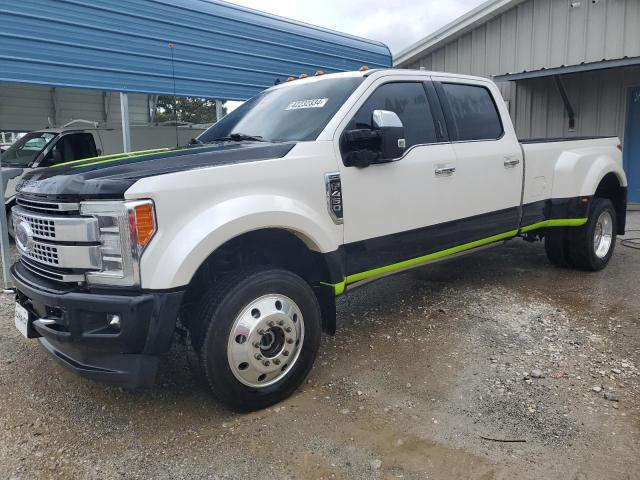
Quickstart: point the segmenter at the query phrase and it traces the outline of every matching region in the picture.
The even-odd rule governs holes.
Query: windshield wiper
[[[249,135],[242,133],[232,133],[227,136],[216,138],[209,142],[226,141],[254,141],[265,142],[262,136],[255,136]]]

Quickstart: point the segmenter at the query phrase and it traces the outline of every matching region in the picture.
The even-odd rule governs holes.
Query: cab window
[[[94,157],[98,155],[94,139],[92,134],[82,132],[63,135],[57,142],[42,162],[41,166],[45,167],[76,160]]]
[[[398,82],[384,84],[373,92],[356,114],[346,130],[359,129],[371,129],[372,114],[374,110],[386,110],[395,112],[401,120],[404,126],[406,146],[408,148],[414,145],[436,143],[436,129],[423,84],[418,82]]]
[[[451,114],[454,125],[455,139],[459,141],[486,140],[494,140],[500,138],[503,133],[503,129],[499,114],[490,92],[484,86],[444,83],[442,85]]]

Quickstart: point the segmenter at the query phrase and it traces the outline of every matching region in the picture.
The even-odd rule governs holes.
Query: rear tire
[[[549,228],[545,234],[545,251],[550,262],[557,267],[568,268],[572,266],[570,263],[568,251],[568,242],[566,228]]]
[[[588,222],[584,226],[574,229],[569,236],[569,256],[570,260],[576,268],[589,271],[598,271],[604,268],[609,262],[613,254],[616,242],[617,222],[616,212],[612,200],[601,198],[594,198],[590,211]]]
[[[192,332],[204,372],[214,396],[229,409],[237,411],[253,411],[267,407],[283,400],[292,394],[306,378],[312,367],[319,347],[321,335],[321,312],[317,299],[312,289],[303,279],[289,271],[268,267],[249,267],[221,278],[204,293],[196,311]]]

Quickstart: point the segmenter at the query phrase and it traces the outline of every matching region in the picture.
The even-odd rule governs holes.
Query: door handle
[[[504,166],[507,168],[514,167],[520,163],[520,159],[513,157],[505,157],[504,160]]]
[[[453,175],[454,172],[455,174],[456,168],[454,167],[441,167],[435,169],[435,175],[438,176],[449,176]]]

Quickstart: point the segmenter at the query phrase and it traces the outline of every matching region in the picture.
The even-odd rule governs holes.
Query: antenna
[[[170,48],[171,58],[172,75],[173,85],[173,99],[174,113],[175,125],[176,145],[176,149],[179,145],[178,120],[178,112],[176,90],[175,63],[174,54],[175,44],[169,41],[168,46],[169,50]]]

